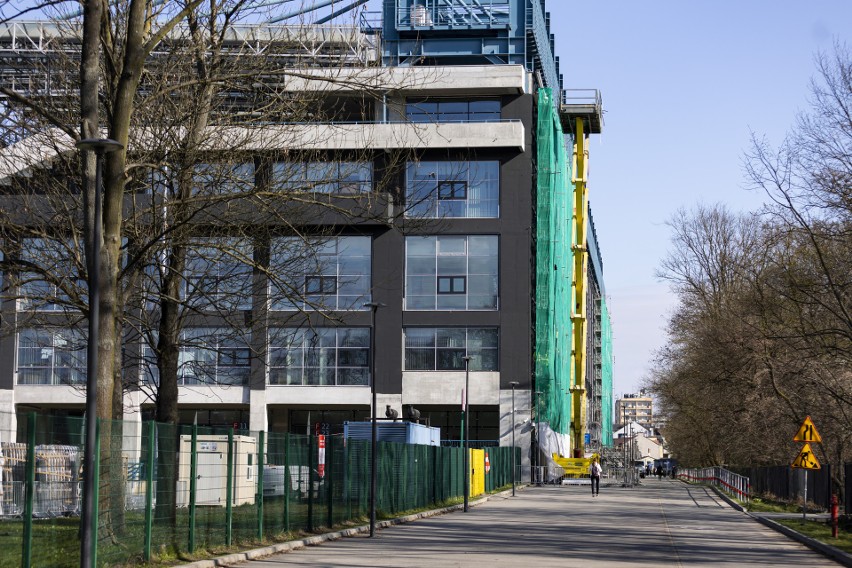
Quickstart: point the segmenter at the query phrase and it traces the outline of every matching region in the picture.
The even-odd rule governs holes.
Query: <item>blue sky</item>
[[[747,189],[741,163],[753,130],[777,145],[794,121],[798,111],[807,108],[808,84],[815,71],[813,56],[819,50],[831,50],[835,39],[852,43],[852,0],[816,0],[806,3],[783,0],[646,1],[598,0],[591,2],[548,0],[547,5],[566,88],[600,88],[605,110],[605,131],[590,143],[590,198],[600,246],[614,332],[614,393],[637,391],[648,371],[653,350],[664,344],[664,321],[675,300],[653,274],[669,246],[669,232],[664,223],[677,208],[722,201],[735,210],[756,209],[764,197]]]

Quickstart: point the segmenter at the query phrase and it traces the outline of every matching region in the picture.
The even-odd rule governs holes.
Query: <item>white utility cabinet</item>
[[[228,435],[198,435],[196,441],[197,462],[196,479],[196,504],[200,506],[227,506]],[[254,504],[257,488],[257,443],[255,438],[247,436],[233,436],[232,505]],[[191,468],[191,435],[180,435],[180,449],[178,506],[188,506]]]

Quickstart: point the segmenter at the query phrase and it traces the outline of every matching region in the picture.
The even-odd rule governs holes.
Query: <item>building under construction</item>
[[[294,100],[309,92],[318,112],[294,122],[283,108],[256,122],[237,150],[205,161],[223,160],[240,182],[284,200],[295,191],[350,199],[336,202],[371,206],[343,217],[315,216],[295,227],[271,221],[236,235],[215,223],[197,222],[197,240],[191,242],[179,303],[188,314],[182,327],[178,375],[181,422],[279,432],[339,432],[345,423],[368,419],[373,385],[380,409],[395,409],[402,417],[413,408],[451,444],[461,439],[461,404],[465,395],[470,405],[470,442],[480,446],[520,444],[526,466],[547,466],[553,454],[578,457],[612,444],[612,345],[601,252],[590,211],[589,142],[603,127],[602,99],[597,90],[580,90],[554,50],[558,39],[543,0],[383,0],[380,12],[368,12],[374,2],[306,2],[298,9],[270,1],[268,20],[234,26],[222,39],[233,52],[302,67],[299,74],[273,86]],[[3,234],[3,331],[0,342],[0,412],[42,411],[60,432],[63,421],[82,414],[85,400],[86,337],[83,310],[55,281],[38,276],[59,269],[75,281],[85,276],[52,241],[68,241],[68,231]],[[11,91],[53,99],[75,96],[74,76],[52,76],[50,62],[74,57],[79,49],[79,14],[58,21],[10,21],[0,27],[0,85]],[[157,311],[149,300],[133,306],[122,351],[126,420],[150,420],[158,382]],[[21,130],[14,99],[0,94],[6,120],[0,164],[4,198],[14,200],[18,189],[52,174],[63,160],[73,162],[73,140],[56,137],[50,144]],[[271,80],[259,75],[256,81],[232,86],[213,114],[250,120],[259,107],[254,89],[272,91]],[[155,204],[168,169],[128,182],[128,197]],[[181,31],[176,29],[154,56],[166,63]],[[16,442],[16,423],[10,418],[0,425],[1,442]],[[136,131],[136,149],[168,139],[148,132]],[[165,257],[153,254],[149,274],[155,276]],[[370,70],[369,80],[344,81],[356,71]],[[80,444],[80,433],[69,430],[63,443]],[[278,142],[271,132],[288,132]]]

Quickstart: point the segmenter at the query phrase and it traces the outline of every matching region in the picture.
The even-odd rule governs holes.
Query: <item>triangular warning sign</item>
[[[793,440],[797,442],[814,443],[821,443],[821,437],[818,432],[815,425],[809,416],[807,416]]]
[[[820,464],[816,457],[813,453],[810,444],[805,444],[801,451],[792,464],[792,468],[813,469],[821,469]]]

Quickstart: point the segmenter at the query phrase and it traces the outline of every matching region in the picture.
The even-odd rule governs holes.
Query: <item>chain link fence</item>
[[[245,547],[294,538],[299,532],[312,532],[342,524],[364,522],[369,512],[371,442],[335,436],[311,436],[161,424],[152,422],[100,420],[98,426],[97,494],[97,566],[121,566],[159,559],[188,559],[234,547]],[[17,415],[17,431],[1,433],[0,459],[0,568],[23,566],[79,566],[80,553],[80,515],[82,500],[85,420],[70,417],[59,427],[45,417]],[[463,497],[463,448],[378,442],[378,476],[377,509],[381,517],[416,509],[432,507]],[[511,485],[513,465],[520,464],[519,448],[491,447],[480,459],[472,460],[472,473],[483,475],[486,492]]]

